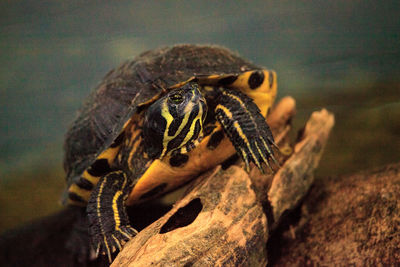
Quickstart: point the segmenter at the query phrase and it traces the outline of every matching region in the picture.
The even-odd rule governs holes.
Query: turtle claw
[[[98,235],[100,236],[94,237],[96,244],[96,258],[100,254],[107,255],[109,262],[111,263],[113,259],[112,254],[118,251],[121,251],[124,244],[132,238],[138,233],[133,227],[127,225],[125,226],[121,226],[117,229],[114,229],[113,233],[103,234]]]
[[[137,231],[129,225],[129,218],[126,211],[125,200],[131,188],[125,173],[121,171],[114,171],[101,178],[97,186],[93,192],[88,202],[87,209],[89,224],[89,230],[94,246],[96,249],[96,255],[107,255],[110,263],[112,260],[112,254],[121,250],[123,244],[128,241],[137,234]]]
[[[273,173],[274,171],[270,163],[271,159],[275,165],[279,166],[279,164],[275,158],[272,151],[271,146],[272,145],[268,138],[264,138],[263,136],[257,136],[251,140],[246,144],[239,149],[239,154],[245,163],[245,168],[248,173],[250,169],[249,162],[253,162],[262,173],[265,173],[263,167],[263,162]]]

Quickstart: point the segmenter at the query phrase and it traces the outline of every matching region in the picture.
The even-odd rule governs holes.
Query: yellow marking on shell
[[[153,103],[159,99],[165,92],[165,89],[162,89],[162,91],[154,96],[150,99],[142,103],[138,104],[138,107],[140,107],[152,104]],[[128,122],[126,123],[125,124],[123,128],[125,128]]]
[[[178,83],[169,87],[168,90],[170,90],[174,89],[179,88],[196,79],[197,78],[193,76],[191,77],[185,81]]]
[[[107,159],[108,164],[111,166],[114,160],[120,149],[120,147],[118,146],[116,147],[111,147],[102,152],[96,159]]]
[[[99,177],[93,176],[89,174],[87,170],[86,169],[82,175],[82,177],[89,181],[91,183],[95,186],[98,182],[99,181]]]
[[[214,74],[210,75],[201,75],[196,77],[196,80],[197,78],[199,84],[204,85],[217,85],[219,81],[220,80],[226,77],[230,76],[231,75],[217,74]]]
[[[277,76],[275,71],[271,71],[263,70],[264,80],[262,84],[258,87],[254,89],[250,89],[248,82],[251,75],[254,72],[252,71],[245,72],[239,75],[237,79],[231,86],[238,89],[253,99],[254,103],[257,105],[260,110],[262,115],[266,118],[268,108],[270,108],[275,100],[277,92]],[[269,81],[269,75],[273,75],[273,82],[270,88]]]
[[[111,147],[102,152],[96,159],[106,159],[110,167],[113,163],[120,149],[120,145],[116,147]],[[93,190],[86,190],[81,188],[74,183],[68,188],[68,192],[73,192],[79,196],[87,202],[89,198],[92,191]],[[96,186],[98,182],[100,177],[97,177],[89,174],[87,170],[85,170],[82,174],[81,176],[85,179],[87,180],[95,186]],[[75,204],[76,200],[75,202],[71,201],[68,203]]]
[[[123,126],[122,129],[126,129],[129,124],[130,124],[132,119],[130,119],[126,121]]]
[[[72,193],[74,193],[81,197],[81,198],[87,202],[90,197],[91,191],[92,190],[86,190],[81,188],[77,185],[73,183],[69,188],[68,191]]]
[[[242,73],[241,72],[238,76],[237,74],[237,79],[230,85],[233,87],[239,88],[240,90],[247,89],[247,88],[251,90],[249,87],[249,86],[248,82],[251,75],[254,71],[247,71]],[[265,75],[265,70],[264,73]]]
[[[210,80],[215,80],[215,82],[219,82],[217,81],[221,79],[221,77],[224,77],[224,75],[212,74],[214,75],[209,75],[205,77],[205,79]]]

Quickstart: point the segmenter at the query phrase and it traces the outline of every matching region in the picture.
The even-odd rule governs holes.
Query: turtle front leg
[[[99,181],[91,195],[87,207],[87,211],[89,222],[89,231],[96,250],[96,257],[99,253],[106,254],[111,264],[112,259],[111,254],[117,250],[121,250],[123,244],[138,233],[136,230],[130,226],[125,204],[127,198],[132,188],[131,182],[123,171],[114,171],[102,177]]]
[[[276,146],[272,133],[269,127],[257,106],[250,97],[236,90],[223,89],[219,93],[215,110],[215,117],[222,126],[225,132],[234,146],[237,152],[245,162],[246,170],[249,171],[249,162],[253,162],[263,173],[262,163],[264,162],[272,171],[269,161],[272,159],[277,166],[278,164],[274,156],[272,146]]]

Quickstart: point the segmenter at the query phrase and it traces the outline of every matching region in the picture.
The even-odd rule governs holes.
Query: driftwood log
[[[304,130],[297,144],[291,149],[287,137],[290,119],[295,114],[295,103],[293,99],[288,97],[283,99],[274,110],[269,118],[269,122],[274,131],[279,146],[285,149],[279,159],[282,166],[275,174],[262,174],[254,168],[248,175],[241,167],[231,166],[226,171],[218,167],[192,182],[182,199],[178,201],[170,211],[158,220],[144,229],[133,239],[126,244],[111,266],[160,266],[210,266],[233,265],[265,266],[268,261],[266,244],[270,233],[278,224],[285,212],[295,208],[307,193],[314,180],[313,172],[317,166],[330,131],[334,123],[333,115],[325,110],[313,113]]]

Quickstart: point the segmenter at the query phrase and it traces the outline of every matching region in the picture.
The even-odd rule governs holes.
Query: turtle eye
[[[180,104],[183,100],[183,96],[179,93],[175,93],[171,95],[170,94],[169,99],[175,104]]]

